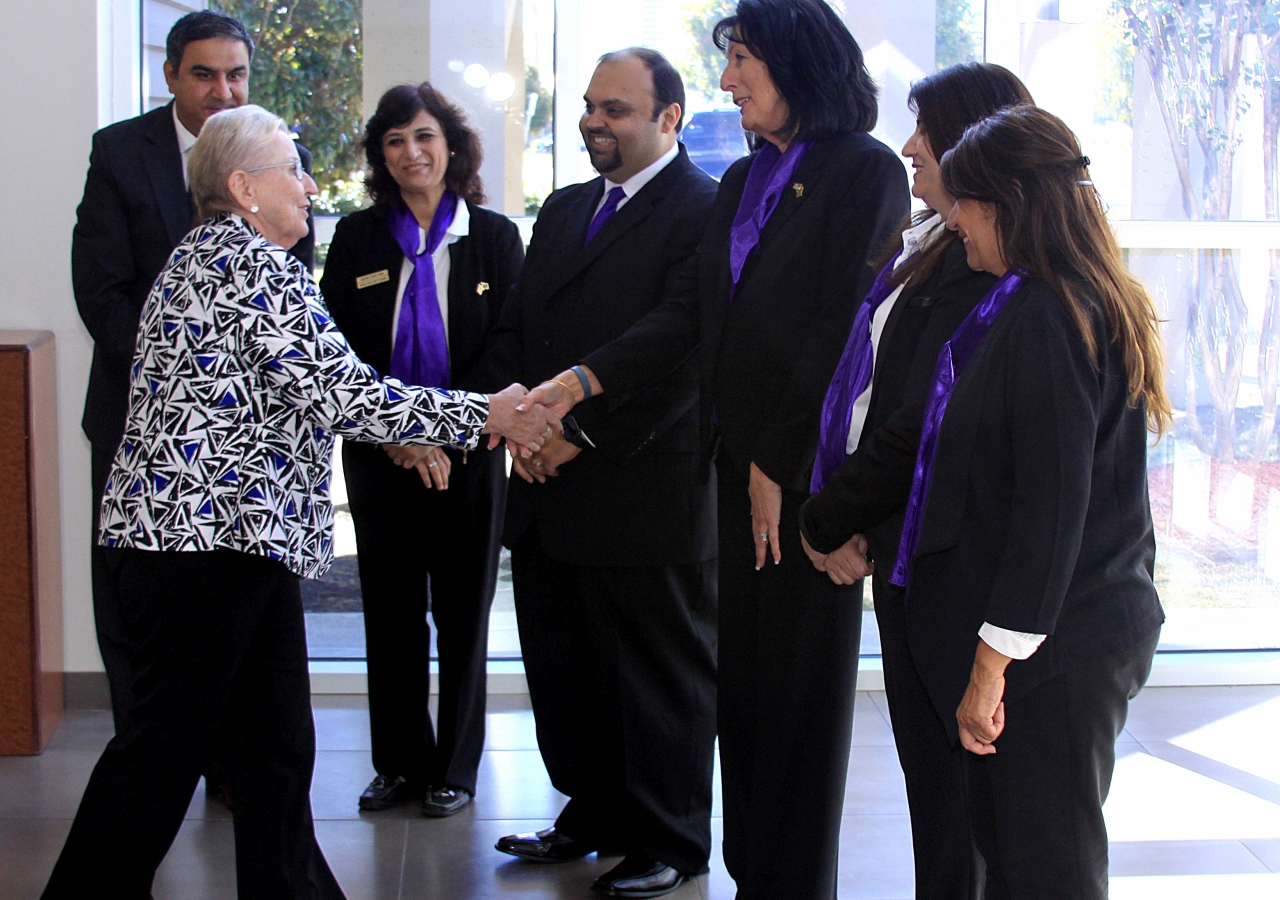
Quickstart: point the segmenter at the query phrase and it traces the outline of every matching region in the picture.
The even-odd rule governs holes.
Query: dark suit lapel
[[[579,186],[565,205],[563,212],[559,213],[555,225],[556,233],[541,251],[552,257],[546,269],[555,273],[549,287],[548,296],[557,291],[586,265],[581,260],[586,229],[603,192],[604,178],[597,178]]]
[[[780,232],[789,220],[805,203],[810,202],[814,190],[821,191],[820,174],[833,150],[833,141],[819,141],[814,144],[804,156],[792,177],[791,182],[783,191],[778,204],[761,234],[757,252],[766,253],[773,236]]]
[[[145,167],[172,245],[176,246],[192,227],[194,217],[189,196],[184,182],[181,157],[171,108],[172,102],[156,115],[148,129],[147,140],[142,149]]]

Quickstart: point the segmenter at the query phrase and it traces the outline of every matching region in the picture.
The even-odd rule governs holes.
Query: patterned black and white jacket
[[[99,542],[107,546],[170,551],[238,550],[279,560],[300,577],[320,577],[332,563],[331,461],[334,436],[372,442],[475,447],[489,411],[485,395],[406,386],[394,379],[384,379],[358,358],[332,322],[315,282],[298,261],[259,235],[238,216],[223,213],[193,230],[175,249],[143,307],[132,369],[128,417],[102,501]]]

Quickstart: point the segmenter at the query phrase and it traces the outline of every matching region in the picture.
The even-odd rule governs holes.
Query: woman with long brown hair
[[[948,220],[965,244],[969,265],[999,278],[938,354],[897,562],[890,579],[905,588],[909,648],[939,715],[961,747],[968,820],[986,871],[985,897],[1088,900],[1107,897],[1108,844],[1102,811],[1114,766],[1114,748],[1129,706],[1150,671],[1163,614],[1152,579],[1155,544],[1146,483],[1147,434],[1162,432],[1170,420],[1156,310],[1143,287],[1126,270],[1077,140],[1061,120],[1035,107],[1014,107],[979,121],[941,161],[942,186],[957,200]]]
[[[929,383],[940,347],[992,287],[995,276],[969,267],[962,241],[944,225],[955,200],[943,189],[938,160],[955,145],[969,125],[1005,107],[1033,102],[1026,88],[1013,72],[995,64],[974,62],[952,66],[926,76],[912,86],[908,101],[918,125],[902,149],[913,170],[912,194],[927,205],[908,222],[860,310],[827,393],[811,489],[815,495],[800,511],[803,546],[816,568],[837,584],[854,584],[864,572],[862,553],[876,564],[872,582],[887,699],[911,814],[916,897],[931,900],[971,900],[975,875],[969,830],[965,822],[960,760],[930,702],[906,642],[904,591],[890,582],[914,471]]]

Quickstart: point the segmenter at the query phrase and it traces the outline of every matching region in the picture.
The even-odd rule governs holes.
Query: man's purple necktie
[[[625,196],[625,191],[620,185],[610,190],[603,205],[591,220],[586,233],[585,243],[589,243],[596,235],[616,210],[618,205]]]

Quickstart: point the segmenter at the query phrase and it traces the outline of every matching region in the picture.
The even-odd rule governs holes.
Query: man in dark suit
[[[714,485],[698,466],[697,358],[688,355],[650,387],[625,398],[586,400],[566,425],[564,437],[530,460],[519,460],[509,495],[504,542],[510,547],[521,645],[542,755],[555,787],[571,798],[552,829],[501,838],[498,850],[542,862],[575,859],[593,851],[619,850],[626,858],[594,886],[610,896],[659,896],[708,868],[714,734],[716,621]],[[695,254],[717,184],[692,164],[676,138],[683,115],[684,85],[666,59],[652,50],[628,49],[603,57],[587,90],[581,128],[593,165],[604,177],[552,193],[542,208],[515,297],[507,302],[490,363],[495,384],[548,379],[621,334],[675,291],[693,289]]]
[[[186,184],[186,160],[205,122],[218,111],[246,104],[253,41],[241,22],[223,13],[201,10],[182,17],[167,37],[164,73],[174,100],[164,107],[102,129],[94,135],[88,175],[72,242],[72,275],[78,310],[95,344],[82,427],[91,444],[91,482],[93,495],[91,564],[96,629],[109,684],[117,733],[122,731],[130,705],[132,673],[117,600],[109,573],[108,551],[97,545],[98,510],[110,465],[122,435],[128,403],[129,374],[141,309],[158,273],[195,219]],[[310,268],[314,251],[314,229],[291,252]],[[310,153],[298,147],[305,168],[310,171]]]

